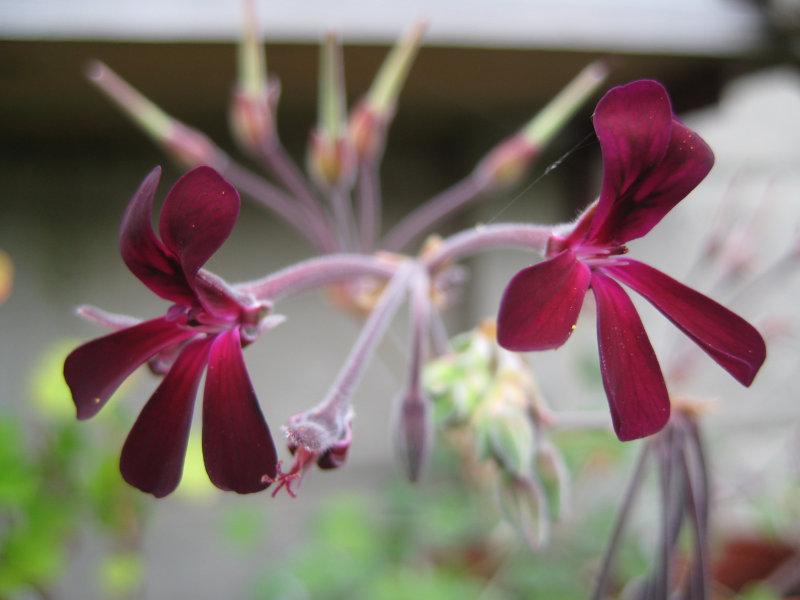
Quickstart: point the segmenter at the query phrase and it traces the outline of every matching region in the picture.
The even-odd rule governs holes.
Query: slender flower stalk
[[[327,35],[321,47],[320,58],[318,117],[317,127],[312,131],[307,157],[308,169],[318,188],[328,195],[337,231],[343,248],[351,250],[356,247],[356,226],[350,196],[355,174],[355,157],[346,127],[346,105],[344,71],[341,45],[337,36],[331,33]]]
[[[306,260],[271,274],[261,279],[235,285],[237,289],[256,298],[276,303],[288,297],[302,292],[321,287],[367,277],[383,280],[391,279],[399,269],[397,264],[371,256],[355,254],[331,254]]]
[[[283,471],[278,464],[278,475],[264,478],[266,483],[276,483],[273,496],[283,489],[292,497],[296,492],[295,485],[301,481],[304,474],[315,462],[322,469],[334,468],[343,464],[352,439],[352,425],[353,412],[350,399],[379,343],[404,299],[412,276],[418,268],[411,262],[406,262],[397,269],[368,318],[337,377],[323,400],[313,408],[293,416],[284,428],[290,450],[296,459],[288,471]]]
[[[268,77],[264,45],[258,30],[254,1],[248,0],[245,4],[245,28],[239,44],[238,59],[239,78],[234,91],[230,109],[232,129],[237,142],[248,153],[263,160],[265,166],[297,200],[307,213],[324,225],[328,226],[328,219],[302,173],[286,151],[279,137],[276,122],[276,114],[280,93],[280,84],[277,79]]]
[[[419,237],[430,230],[447,217],[451,217],[480,198],[484,193],[493,189],[510,186],[519,182],[532,162],[586,101],[592,96],[606,79],[609,71],[606,62],[596,61],[586,67],[548,104],[519,131],[496,146],[482,159],[468,176],[421,205],[402,220],[388,233],[381,246],[392,251],[402,250]]]
[[[302,206],[297,204],[292,198],[260,176],[232,161],[228,161],[219,170],[228,180],[253,200],[279,216],[315,248],[323,252],[335,252],[338,248],[338,242],[327,224],[317,215],[310,213]]]
[[[365,323],[343,366],[325,398],[319,405],[318,410],[321,414],[344,413],[349,407],[349,400],[371,358],[403,301],[410,280],[416,269],[413,263],[405,263],[397,269]]]
[[[315,246],[331,252],[332,237],[326,223],[319,212],[298,207],[293,199],[265,180],[237,164],[205,135],[170,116],[131,86],[104,63],[94,60],[87,69],[87,77],[153,139],[174,159],[181,164],[190,167],[205,165],[211,166],[257,202],[281,218]]]
[[[427,24],[420,20],[397,43],[387,56],[365,97],[361,100],[350,117],[349,134],[358,162],[358,219],[362,250],[368,252],[373,249],[381,228],[381,202],[379,168],[385,144],[386,133],[395,111],[397,99],[418,51]]]
[[[430,297],[430,278],[424,269],[416,268],[410,282],[411,294],[410,308],[411,348],[406,387],[400,397],[398,411],[393,429],[398,453],[410,481],[416,482],[420,476],[431,450],[433,429],[430,401],[422,385],[422,370],[428,358],[432,309]]]
[[[601,569],[596,581],[595,587],[592,596],[592,600],[603,600],[606,595],[606,591],[616,555],[620,545],[625,528],[631,516],[636,499],[642,487],[651,448],[650,442],[645,442],[642,446],[632,475],[625,492],[621,506],[616,518],[611,538],[604,554]]]
[[[430,252],[424,254],[421,259],[427,268],[432,272],[440,268],[445,264],[487,250],[503,248],[513,248],[531,251],[543,254],[545,250],[548,238],[552,235],[553,226],[547,226],[527,224],[497,224],[493,225],[480,225],[452,236],[435,245]]]

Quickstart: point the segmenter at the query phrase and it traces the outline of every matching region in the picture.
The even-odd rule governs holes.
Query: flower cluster
[[[124,108],[179,161],[195,167],[175,183],[163,203],[157,236],[149,222],[160,171],[154,170],[135,193],[121,222],[120,251],[129,270],[158,296],[171,303],[164,316],[143,322],[85,307],[81,314],[117,330],[77,348],[63,367],[80,419],[92,418],[133,370],[146,363],[164,378],[142,410],[123,446],[120,467],[128,483],[161,498],[179,484],[196,393],[205,371],[202,430],[204,461],[211,481],[221,489],[250,494],[270,486],[292,495],[312,464],[326,470],[343,465],[353,438],[353,409],[349,398],[399,307],[408,299],[411,326],[408,376],[394,413],[394,440],[410,480],[418,479],[430,450],[434,419],[429,398],[437,389],[424,384],[423,369],[429,358],[450,355],[451,347],[440,316],[463,285],[457,260],[488,248],[513,247],[544,254],[545,260],[521,271],[508,283],[498,312],[497,340],[505,349],[517,352],[558,348],[571,336],[588,289],[596,299],[601,371],[615,430],[621,441],[651,435],[667,425],[671,400],[656,357],[631,301],[620,282],[645,297],[740,383],[750,386],[767,353],[760,334],[744,320],[712,300],[627,255],[627,242],[644,236],[702,181],[713,165],[713,154],[702,139],[675,118],[666,90],[656,81],[639,81],[608,91],[595,108],[594,125],[603,155],[603,183],[598,199],[571,225],[496,224],[429,241],[418,256],[403,252],[410,243],[489,191],[519,181],[538,152],[602,82],[608,70],[600,63],[589,66],[526,126],[493,149],[466,178],[413,211],[380,241],[379,161],[399,90],[416,52],[423,27],[418,25],[391,53],[372,88],[347,119],[340,47],[332,36],[323,47],[320,116],[308,154],[310,181],[283,150],[274,123],[279,84],[267,76],[254,33],[246,36],[241,55],[244,78],[237,86],[231,112],[236,139],[248,154],[262,161],[279,186],[241,167],[204,136],[166,115],[103,65],[94,64],[89,77]],[[313,408],[299,412],[283,427],[294,463],[284,471],[243,362],[242,348],[282,321],[272,307],[301,291],[321,287],[335,290],[337,303],[366,313],[362,330],[325,398]],[[523,363],[515,355],[495,348],[490,354],[515,368],[498,376],[497,368],[459,372],[447,389],[450,417],[475,424],[477,447],[509,477],[508,498],[516,505],[538,489],[534,464],[543,455],[554,457],[553,449],[537,440],[537,421],[559,422],[542,412],[531,420],[530,395],[519,378]],[[232,232],[239,213],[239,197],[234,185],[303,235],[320,255],[254,281],[232,285],[202,268]]]

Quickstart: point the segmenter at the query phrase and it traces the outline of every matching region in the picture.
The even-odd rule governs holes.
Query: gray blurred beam
[[[427,45],[597,50],[630,53],[644,52],[683,55],[732,56],[753,53],[764,46],[765,38],[758,13],[750,4],[733,0],[441,0],[274,0],[257,2],[266,35],[273,42],[306,42],[318,40],[325,31],[334,29],[342,33],[348,41],[358,43],[387,43],[413,20],[423,17],[432,25],[426,40]],[[1,0],[0,5],[0,39],[32,40],[231,41],[239,37],[241,9],[239,2],[216,0],[130,0],[110,2],[106,0]]]

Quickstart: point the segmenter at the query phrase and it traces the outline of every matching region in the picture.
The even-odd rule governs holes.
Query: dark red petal
[[[155,235],[150,221],[152,212],[154,195],[159,182],[161,171],[160,167],[156,167],[144,180],[132,198],[126,210],[121,223],[119,245],[123,260],[133,274],[155,293],[165,299],[183,304],[192,303],[194,295],[187,283],[176,256],[172,255]]]
[[[249,493],[261,491],[269,485],[261,480],[266,476],[274,480],[277,469],[277,454],[271,435],[260,408],[243,360],[239,330],[235,328],[218,335],[211,348],[204,395],[202,440],[205,465],[211,481],[219,488],[240,493]]]
[[[647,233],[657,224],[704,179],[713,166],[714,160],[713,152],[700,136],[674,119],[669,146],[663,159],[649,170],[626,194],[624,198],[617,201],[609,213],[604,226],[597,234],[596,239],[621,243],[641,237]]]
[[[128,436],[123,447],[120,460],[120,470],[125,480],[133,486],[158,498],[164,497],[174,491],[181,479],[197,389],[207,360],[211,340],[203,339],[192,342],[184,348],[169,372],[143,408]]]
[[[164,348],[194,336],[193,332],[181,327],[174,320],[160,318],[144,322],[91,341],[74,350],[66,359],[64,367],[64,376],[73,396],[79,419],[86,419],[95,415],[118,387],[134,370]]]
[[[514,351],[546,350],[558,347],[565,343],[574,329],[591,277],[590,269],[577,259],[572,251],[564,251],[553,258],[522,270],[511,279],[502,298],[498,315],[498,343],[505,348]]]
[[[159,227],[161,238],[167,249],[178,257],[187,278],[191,281],[196,273],[219,248],[230,235],[239,213],[240,201],[237,191],[212,168],[205,166],[201,166],[190,171],[178,180],[169,192],[161,212]]]
[[[766,357],[766,347],[763,338],[755,328],[736,314],[707,297],[646,264],[632,260],[626,260],[606,271],[642,295],[736,379],[745,386],[750,386]]]
[[[610,407],[615,432],[620,440],[626,441],[647,436],[657,432],[665,426],[669,418],[670,404],[668,393],[659,364],[633,303],[618,283],[596,271],[592,275],[591,286],[597,302],[597,324],[600,365],[604,386]]]
[[[673,117],[671,105],[667,92],[660,83],[649,80],[642,80],[613,88],[604,95],[597,105],[593,117],[593,123],[601,148],[603,160],[603,185],[593,224],[593,232],[604,224],[613,207],[624,199],[629,192],[653,166],[659,163],[665,155],[670,141]]]

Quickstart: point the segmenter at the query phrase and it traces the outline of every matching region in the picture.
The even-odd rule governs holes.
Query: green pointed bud
[[[557,511],[556,518],[560,520],[568,516],[571,504],[572,488],[572,478],[563,455],[556,446],[548,440],[540,444],[537,460],[538,471],[548,491],[552,491],[550,498],[557,497],[556,503]]]
[[[253,96],[259,96],[267,90],[267,70],[265,49],[259,33],[256,9],[254,0],[244,0],[244,24],[243,33],[239,43],[237,56],[238,76],[238,83],[239,89],[242,93]]]
[[[357,156],[361,159],[374,158],[382,149],[384,132],[393,115],[399,94],[418,51],[422,37],[427,27],[427,22],[417,21],[404,37],[400,39],[387,56],[366,95],[358,104],[352,114],[348,125],[349,136]]]
[[[489,397],[476,412],[473,422],[477,455],[481,459],[494,461],[503,472],[514,477],[521,478],[529,476],[532,471],[536,452],[536,438],[533,424],[524,407],[524,397],[518,387],[508,382],[498,382],[489,393]]]
[[[455,337],[451,343],[452,353],[429,362],[423,372],[423,387],[433,402],[435,419],[437,423],[443,426],[457,426],[467,424],[475,410],[486,395],[492,383],[492,369],[493,353],[492,344],[476,329]]]
[[[585,68],[564,88],[532,119],[519,131],[498,144],[476,167],[476,175],[486,189],[500,189],[510,187],[519,183],[527,172],[532,162],[578,110],[597,90],[607,78],[609,70],[607,64],[602,61],[596,61]]]
[[[244,4],[245,12],[244,29],[238,48],[237,59],[238,79],[233,92],[229,112],[230,127],[234,138],[242,150],[252,155],[260,155],[270,143],[274,142],[276,134],[275,115],[280,95],[280,84],[276,78],[268,78],[264,45],[258,30],[258,22],[253,0],[246,0]]]
[[[185,167],[193,167],[201,165],[218,165],[225,160],[224,154],[202,133],[173,118],[140,93],[102,62],[94,61],[87,67],[87,78],[113,101],[149,136],[162,146],[167,153]]]
[[[501,477],[501,481],[498,485],[498,495],[500,507],[505,517],[510,524],[523,538],[532,550],[537,551],[542,549],[549,541],[550,525],[549,507],[545,493],[537,479],[531,476],[519,479],[505,475]]]
[[[346,106],[344,72],[341,45],[336,35],[331,33],[327,35],[321,47],[320,60],[318,109],[318,123],[310,138],[307,160],[309,172],[319,187],[324,190],[340,185],[350,185],[355,174],[355,161],[352,148],[346,130]]]
[[[564,88],[519,132],[533,148],[543,148],[563,127],[582,105],[594,95],[598,89],[606,80],[609,74],[608,64],[603,60],[592,62],[586,67]]]
[[[387,115],[393,111],[397,99],[419,49],[422,38],[427,27],[427,21],[418,21],[411,28],[404,37],[400,39],[387,56],[367,94],[367,103],[376,114]]]

